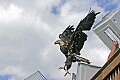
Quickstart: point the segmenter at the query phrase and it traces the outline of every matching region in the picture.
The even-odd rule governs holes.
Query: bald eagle
[[[83,47],[86,40],[87,40],[87,35],[82,31],[87,31],[91,30],[91,28],[95,20],[97,14],[101,13],[100,12],[96,13],[95,12],[94,10],[90,11],[84,19],[80,21],[80,22],[76,28],[75,30],[74,25],[70,25],[64,30],[62,34],[59,35],[60,40],[55,41],[55,44],[59,44],[61,52],[65,55],[66,59],[64,67],[60,67],[59,69],[64,69],[66,71],[65,76],[69,73],[70,74],[68,70],[71,68],[72,64],[72,62],[80,61],[76,58],[75,54],[76,55],[79,55],[80,57],[80,52]],[[87,61],[88,64],[89,62],[88,60],[84,60]]]

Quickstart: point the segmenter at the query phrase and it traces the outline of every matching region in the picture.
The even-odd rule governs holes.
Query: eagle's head
[[[58,40],[53,43],[55,44],[60,44],[60,40]]]
[[[53,43],[55,44],[59,44],[61,46],[65,45],[65,44],[62,40],[58,40]]]

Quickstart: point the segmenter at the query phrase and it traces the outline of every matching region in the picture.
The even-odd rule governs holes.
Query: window
[[[115,40],[119,42],[117,43],[120,44],[120,40],[118,36],[119,35],[117,35],[109,28],[107,28],[104,32],[112,41],[116,41]],[[120,46],[120,45],[119,45],[119,46]]]

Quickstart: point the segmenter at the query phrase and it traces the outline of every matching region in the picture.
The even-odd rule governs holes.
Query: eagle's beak
[[[55,45],[58,44],[56,40],[54,43]]]

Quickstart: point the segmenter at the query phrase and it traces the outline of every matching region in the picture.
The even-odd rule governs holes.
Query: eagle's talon
[[[65,71],[65,67],[59,67],[59,69],[64,69]]]
[[[63,69],[63,67],[59,67],[59,69]]]
[[[64,76],[64,78],[67,74],[71,74],[70,75],[72,74],[68,71],[67,71]]]

